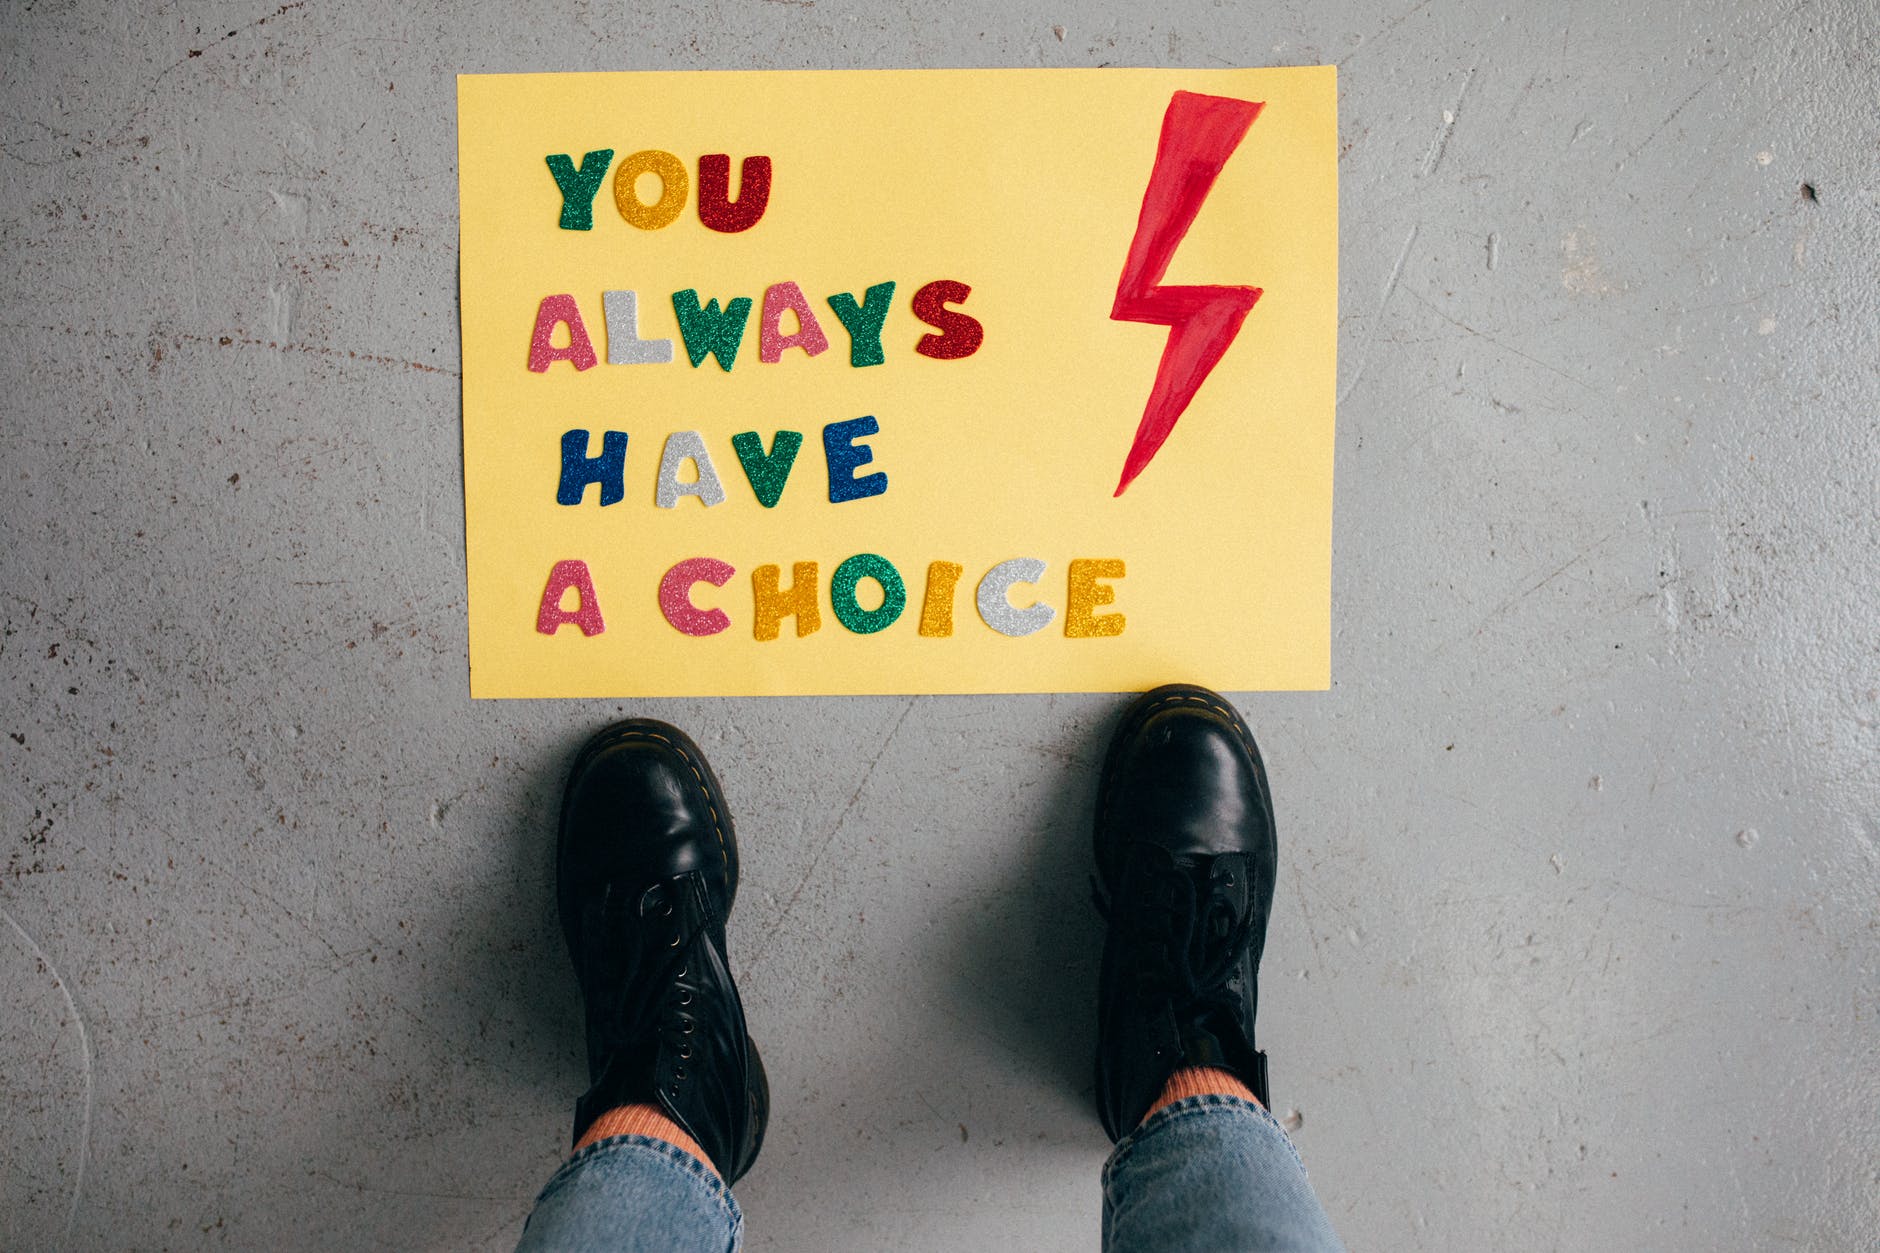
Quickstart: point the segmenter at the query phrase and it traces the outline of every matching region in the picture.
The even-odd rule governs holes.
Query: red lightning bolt
[[[1117,288],[1111,320],[1167,325],[1170,330],[1156,377],[1114,495],[1120,496],[1153,458],[1208,375],[1230,345],[1262,289],[1224,285],[1164,286],[1160,282],[1218,175],[1261,111],[1263,103],[1176,91],[1165,113],[1153,168],[1144,196],[1137,227]]]

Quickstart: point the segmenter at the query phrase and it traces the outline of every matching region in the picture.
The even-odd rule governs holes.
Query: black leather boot
[[[1100,980],[1097,1097],[1102,1122],[1113,1141],[1135,1129],[1177,1067],[1212,1066],[1232,1071],[1268,1105],[1265,1055],[1254,1048],[1258,964],[1263,950],[1276,872],[1275,827],[1263,764],[1249,731],[1228,701],[1204,688],[1170,684],[1138,697],[1115,734],[1104,766],[1096,812],[1097,905],[1109,923]]]
[[[726,962],[725,923],[736,893],[738,866],[734,829],[718,783],[696,745],[677,729],[653,719],[631,719],[602,730],[581,750],[566,786],[558,838],[557,882],[560,919],[585,999],[591,1087],[576,1105],[574,1140],[601,1114],[624,1103],[655,1103],[701,1145],[727,1183],[747,1172],[761,1146],[769,1106],[767,1081]]]

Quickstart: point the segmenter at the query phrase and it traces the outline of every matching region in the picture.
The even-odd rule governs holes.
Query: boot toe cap
[[[699,870],[726,914],[736,890],[737,858],[734,828],[719,787],[701,752],[684,734],[662,722],[640,719],[613,725],[589,741],[572,770],[564,797],[560,830],[558,875],[567,907],[580,893],[606,885],[631,892],[657,882]]]
[[[1100,818],[1109,840],[1153,838],[1178,856],[1213,856],[1232,853],[1261,854],[1273,841],[1273,821],[1263,765],[1250,733],[1227,701],[1204,689],[1181,686],[1159,689],[1140,699],[1120,728],[1107,770]]]

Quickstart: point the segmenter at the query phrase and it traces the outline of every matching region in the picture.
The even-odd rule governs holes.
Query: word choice
[[[907,586],[895,564],[874,553],[857,553],[838,564],[829,580],[827,604],[838,622],[852,634],[867,635],[885,631],[901,619],[908,604]],[[818,562],[793,562],[790,587],[781,587],[782,567],[762,564],[751,571],[752,638],[763,643],[780,639],[784,618],[794,619],[795,636],[804,637],[820,630],[822,603]],[[994,564],[979,580],[973,600],[984,625],[1005,636],[1022,637],[1041,632],[1057,618],[1056,609],[1038,599],[1020,607],[1012,602],[1013,589],[1042,582],[1048,564],[1039,558],[1015,558]],[[661,579],[657,596],[663,616],[675,630],[690,637],[708,637],[727,631],[733,620],[723,608],[699,606],[694,594],[700,584],[723,588],[737,573],[735,567],[714,557],[688,557],[669,568]],[[1110,582],[1126,577],[1125,563],[1119,559],[1077,559],[1069,562],[1063,632],[1068,638],[1106,638],[1123,634],[1127,618],[1120,612],[1097,614],[1096,609],[1114,603],[1116,593]],[[536,631],[552,636],[564,625],[574,625],[587,638],[605,632],[599,598],[586,561],[570,558],[554,564],[539,602]],[[956,591],[965,567],[947,560],[929,564],[917,632],[922,638],[952,637]],[[880,594],[878,604],[865,608],[859,594],[862,581],[874,582]],[[571,592],[575,604],[563,607]]]

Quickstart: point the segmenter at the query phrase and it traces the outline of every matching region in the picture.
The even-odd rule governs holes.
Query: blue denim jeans
[[[1229,1095],[1202,1095],[1179,1100],[1155,1112],[1116,1146],[1103,1171],[1103,1247],[1110,1251],[1282,1251],[1300,1253],[1343,1250],[1309,1182],[1300,1158],[1276,1120],[1257,1104]]]
[[[1307,1180],[1301,1161],[1276,1121],[1261,1107],[1235,1097],[1205,1094],[1174,1103],[1155,1113],[1116,1146],[1103,1171],[1103,1246],[1111,1253],[1232,1253],[1239,1250],[1336,1251],[1342,1248]],[[671,1145],[644,1136],[621,1136],[599,1141],[574,1154],[542,1189],[517,1253],[732,1253],[742,1245],[743,1217],[728,1188],[693,1158]]]

